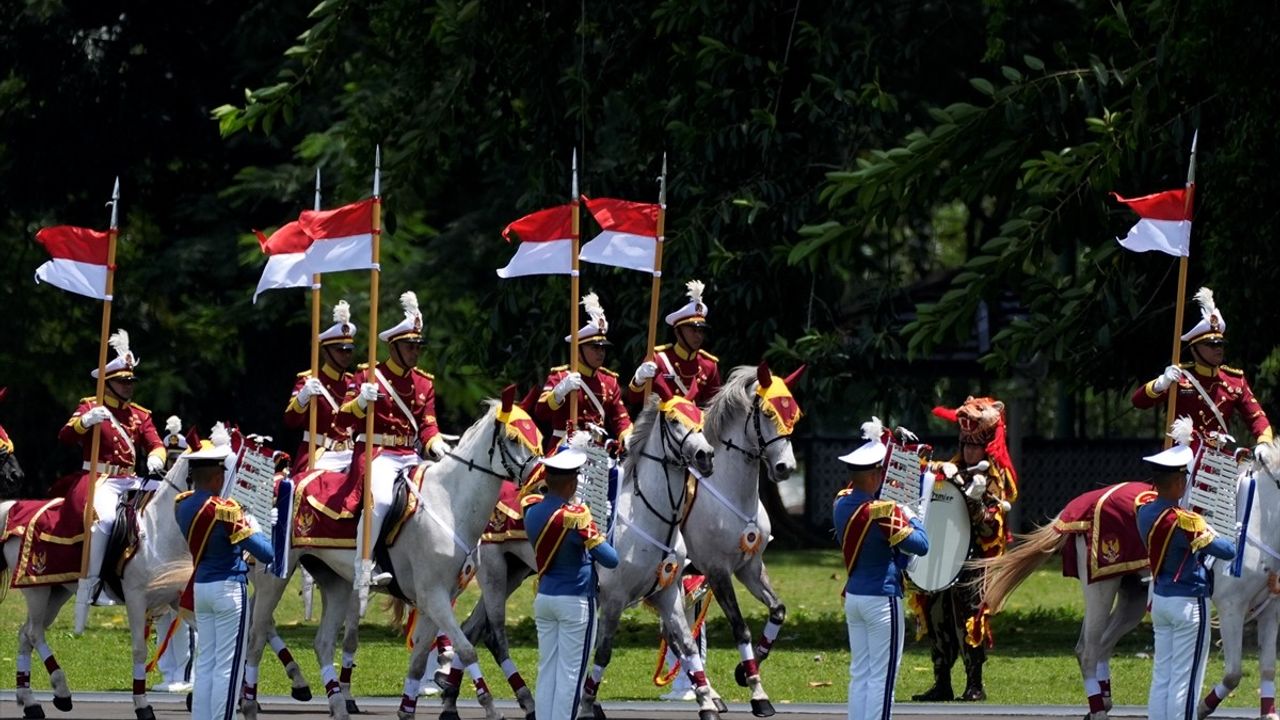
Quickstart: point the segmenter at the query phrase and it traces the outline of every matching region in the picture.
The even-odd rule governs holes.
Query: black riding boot
[[[955,699],[949,669],[944,670],[934,667],[934,673],[935,679],[932,687],[922,693],[911,696],[914,702],[938,702],[951,701]]]
[[[986,700],[986,695],[983,684],[982,673],[983,664],[976,663],[966,668],[967,681],[964,693],[960,696],[959,700],[973,702]]]

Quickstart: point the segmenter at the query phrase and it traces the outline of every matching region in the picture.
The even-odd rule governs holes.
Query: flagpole
[[[376,344],[380,271],[379,265],[381,225],[380,166],[380,144],[375,151],[375,168],[373,190],[372,223],[372,267],[370,273],[370,305],[368,363],[366,383],[375,371],[377,362]],[[362,542],[362,569],[371,570],[373,500],[371,488],[372,480],[374,421],[376,410],[376,401],[367,405],[365,421],[365,449],[364,464]],[[361,591],[361,615],[367,600],[367,587]],[[367,580],[367,574],[362,574],[361,580]]]
[[[1180,361],[1182,327],[1184,320],[1186,289],[1188,269],[1188,255],[1182,255],[1179,260],[1179,268],[1174,332],[1173,332],[1171,365],[1177,366]],[[1195,165],[1198,140],[1198,129],[1194,132],[1190,157],[1185,196],[1184,217],[1191,218],[1195,187]],[[1176,418],[1176,407],[1177,389],[1176,385],[1169,388],[1166,406],[1166,430],[1164,444],[1165,449],[1171,447],[1173,440],[1169,433]],[[1189,252],[1189,235],[1188,237],[1188,254]]]
[[[580,208],[577,157],[576,147],[572,154],[571,215],[571,247],[570,308],[570,340],[571,346],[570,373],[579,373],[579,314],[578,310],[580,287],[579,269],[580,223]],[[570,394],[569,403],[569,422],[566,436],[576,430],[578,417],[578,392],[575,388]]]
[[[95,407],[104,407],[108,342],[114,281],[114,272],[118,233],[118,207],[120,196],[119,176],[116,177],[110,203],[112,209],[108,240],[108,249],[104,298],[102,310],[98,370],[95,395],[96,399]],[[93,534],[91,530],[95,518],[94,507],[94,495],[97,482],[102,423],[96,423],[92,430],[89,475],[85,508],[83,512],[84,539],[79,576],[88,578]]]
[[[659,180],[659,208],[656,229],[656,239],[651,291],[651,298],[646,345],[646,362],[654,362],[662,267],[664,243],[666,204],[667,155],[664,151],[662,170]],[[645,380],[642,407],[647,403],[652,385],[652,378]]]
[[[321,309],[321,275],[315,272],[312,276],[311,297],[311,337],[310,356],[311,378],[319,378],[320,373],[319,358],[319,340]],[[308,471],[314,470],[315,465],[317,422],[317,399],[312,397],[309,406],[308,431]],[[317,166],[315,179],[314,208],[317,212],[321,210],[321,174]]]

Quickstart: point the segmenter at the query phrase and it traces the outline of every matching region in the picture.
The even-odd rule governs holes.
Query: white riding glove
[[[575,372],[570,372],[556,384],[552,392],[555,400],[557,404],[562,404],[569,393],[582,388],[584,384],[580,374]]]
[[[896,432],[899,440],[904,443],[909,444],[917,443],[919,439],[915,433],[904,427],[897,427]]]
[[[643,386],[645,382],[654,378],[657,374],[657,364],[651,361],[645,361],[636,370],[633,376],[632,385],[638,387]]]
[[[441,437],[436,436],[427,449],[427,453],[430,458],[437,461],[443,459],[447,453],[452,452],[452,446]]]
[[[1175,384],[1181,379],[1182,371],[1177,365],[1171,365],[1166,368],[1164,372],[1153,381],[1153,389],[1158,393],[1163,392],[1168,389],[1171,385]]]
[[[322,395],[324,391],[322,383],[318,378],[313,377],[307,379],[297,393],[297,401],[299,406],[305,408],[313,396]]]
[[[356,403],[362,410],[367,408],[370,403],[376,403],[379,395],[378,386],[373,383],[363,383],[356,398]]]
[[[976,501],[980,500],[988,486],[988,480],[986,476],[981,474],[974,474],[968,487],[964,490],[964,494],[970,499]]]
[[[165,459],[157,455],[149,455],[147,458],[146,465],[148,473],[157,475],[163,472],[165,465]]]
[[[247,525],[256,533],[262,532],[261,528],[255,517],[253,515],[246,512],[243,516]]]
[[[944,477],[949,480],[953,480],[958,473],[958,468],[954,463],[948,462],[944,462],[941,466],[941,471]]]
[[[106,407],[96,406],[87,411],[81,415],[80,420],[82,426],[88,428],[110,419],[111,413]]]

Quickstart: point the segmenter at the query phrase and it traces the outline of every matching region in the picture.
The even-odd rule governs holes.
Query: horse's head
[[[645,444],[653,444],[655,434],[661,444],[661,458],[664,464],[677,464],[692,468],[702,475],[709,475],[713,472],[714,449],[703,434],[703,413],[694,403],[683,397],[673,393],[660,377],[654,379],[653,387],[657,400],[656,407],[652,404],[641,416],[651,412],[656,413],[652,419],[657,432],[643,418],[637,422],[637,434],[645,435],[648,439]],[[641,447],[637,450],[642,453],[653,453],[652,449]]]
[[[796,469],[796,461],[790,438],[797,423],[803,414],[789,387],[797,382],[804,369],[803,366],[784,379],[773,375],[763,361],[756,369],[756,377],[754,406],[749,423],[758,443],[756,451],[765,462],[769,478],[775,482],[787,479]]]
[[[0,499],[21,497],[26,489],[26,480],[15,453],[0,449]]]
[[[509,478],[521,486],[538,466],[537,460],[542,454],[542,436],[535,423],[525,410],[515,403],[516,387],[513,383],[505,388],[494,415],[494,439],[489,451],[490,470],[497,475]]]

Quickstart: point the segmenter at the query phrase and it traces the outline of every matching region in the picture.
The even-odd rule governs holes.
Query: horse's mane
[[[647,444],[658,423],[659,415],[658,407],[659,399],[656,393],[650,393],[644,407],[634,419],[631,434],[627,437],[626,444],[628,451],[623,463],[623,478],[625,482],[634,476],[636,460],[639,456],[639,450]]]
[[[487,399],[481,402],[485,410],[481,415],[462,435],[457,444],[457,448],[460,452],[463,448],[470,448],[482,430],[487,427],[493,422],[500,405],[500,401],[493,399]]]
[[[721,431],[725,422],[740,413],[744,414],[750,410],[754,401],[754,396],[750,389],[757,379],[757,367],[748,365],[734,367],[729,377],[707,407],[704,418],[704,434],[716,443],[721,436]]]

